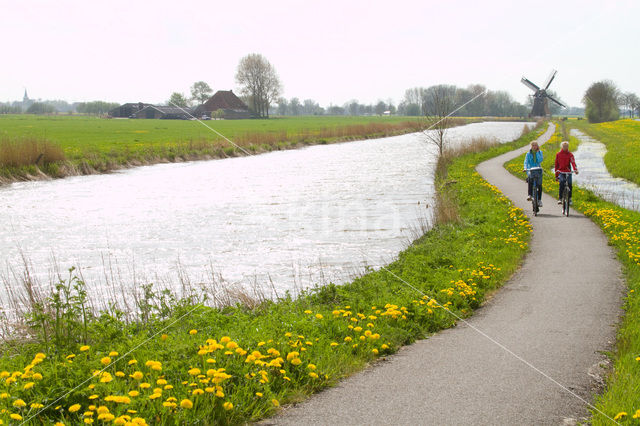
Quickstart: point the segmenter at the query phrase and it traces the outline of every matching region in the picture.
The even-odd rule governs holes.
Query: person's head
[[[539,150],[539,147],[538,142],[534,141],[532,142],[531,143],[531,150],[534,151],[534,152]]]
[[[562,141],[561,144],[561,150],[566,152],[567,151],[569,150],[569,142],[567,141]]]

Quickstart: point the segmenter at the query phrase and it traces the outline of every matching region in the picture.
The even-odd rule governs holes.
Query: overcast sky
[[[443,83],[465,86],[478,82],[493,90],[505,90],[522,103],[531,91],[519,82],[523,74],[540,86],[554,67],[559,73],[551,86],[568,105],[579,106],[585,89],[595,80],[611,79],[623,90],[640,94],[640,1],[402,1],[355,1],[349,0],[297,1],[148,1],[0,0],[0,97],[2,101],[21,99],[26,86],[31,98],[87,101],[91,100],[165,102],[173,91],[188,93],[191,83],[203,79],[215,90],[238,89],[234,78],[239,58],[249,53],[261,53],[274,65],[282,80],[285,97],[312,98],[324,106],[356,99],[365,104],[390,99],[399,103],[406,88]]]

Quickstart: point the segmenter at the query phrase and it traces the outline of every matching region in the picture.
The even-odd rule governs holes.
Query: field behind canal
[[[81,116],[50,116],[6,115],[0,117],[0,177],[11,180],[33,177],[41,172],[52,177],[103,172],[124,167],[162,162],[212,158],[222,158],[244,154],[243,150],[250,153],[255,153],[294,148],[303,145],[386,136],[417,131],[425,128],[425,122],[419,118],[397,117],[309,117],[279,118],[267,120],[223,120],[205,121],[206,125],[218,131],[243,149],[235,147],[213,131],[196,121],[174,120],[144,120],[110,119]]]

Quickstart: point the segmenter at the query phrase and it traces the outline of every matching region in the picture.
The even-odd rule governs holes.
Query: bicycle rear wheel
[[[538,190],[536,185],[534,181],[532,192],[532,203],[533,213],[536,217],[539,210],[538,199]]]

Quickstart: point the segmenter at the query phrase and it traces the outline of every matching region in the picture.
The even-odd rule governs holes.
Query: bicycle
[[[570,208],[571,196],[571,189],[569,186],[568,177],[565,181],[564,188],[561,198],[562,204],[562,214],[568,217]],[[568,172],[558,172],[559,175],[563,174],[566,175],[571,175],[574,171]]]
[[[534,216],[538,216],[537,215],[539,211],[539,207],[538,193],[539,189],[535,181],[532,183],[532,208]],[[525,169],[525,172],[528,171],[530,172],[528,179],[534,179],[532,171],[540,170],[541,174],[540,175],[540,185],[542,178],[542,167],[534,167],[529,169]]]

